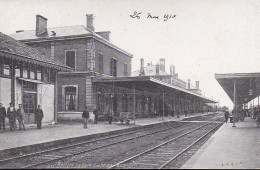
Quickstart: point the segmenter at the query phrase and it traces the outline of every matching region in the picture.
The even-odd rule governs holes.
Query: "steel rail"
[[[152,148],[140,153],[133,156],[122,161],[121,161],[118,163],[109,167],[108,169],[116,168],[117,167],[124,163],[128,162],[147,153],[152,151],[156,149],[173,141],[189,134],[193,132],[206,126],[210,124],[213,124],[211,123],[207,123],[207,124],[200,126],[199,127],[187,132],[176,137],[171,139],[156,146]]]
[[[40,162],[33,164],[27,165],[19,168],[24,169],[26,169],[41,165],[55,161],[63,159],[74,156],[85,153],[89,152],[103,148],[117,144],[132,140],[146,136],[147,136],[161,132],[163,132],[163,131],[172,129],[173,127],[169,127],[171,128],[167,128],[150,133],[137,136],[138,137],[134,137],[122,140],[108,144],[100,146],[90,149],[77,152],[73,153],[63,156],[58,157],[48,160]],[[180,127],[185,125],[178,125],[180,126],[175,126],[174,128]],[[94,142],[92,141],[88,142],[90,143]]]
[[[35,152],[23,155],[10,158],[8,158],[0,160],[0,164],[4,162],[12,161],[16,159],[21,159],[26,157],[33,156],[45,153],[56,151],[63,149],[65,149],[73,147],[82,145],[91,143],[100,141],[114,138],[123,136],[130,135],[136,133],[144,132],[152,129],[154,128],[148,128],[146,129],[145,129],[129,132],[124,133],[110,136],[97,139],[88,141],[87,142],[83,142],[69,145],[57,147],[58,148],[52,148],[47,150]],[[158,127],[162,127],[166,125],[161,125]],[[175,127],[178,127],[183,126],[181,125],[177,126]],[[169,129],[170,128],[166,128],[165,130]]]
[[[196,144],[203,139],[210,133],[220,126],[223,125],[224,120],[222,123],[218,124],[206,133],[201,137],[195,141],[187,147],[172,158],[159,167],[158,169],[161,169],[165,167],[169,164],[174,160],[176,160],[176,159],[187,151]]]

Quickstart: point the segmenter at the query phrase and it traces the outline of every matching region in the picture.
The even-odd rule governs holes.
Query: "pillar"
[[[233,83],[234,87],[234,100],[233,98],[234,102],[234,106],[233,117],[233,126],[231,127],[237,127],[235,126],[235,122],[236,108],[236,104],[237,106],[236,99],[236,83],[235,79]]]
[[[11,66],[10,70],[11,76],[11,102],[15,108],[15,64],[13,58],[11,61]]]
[[[136,113],[136,107],[135,109],[136,103],[136,94],[135,90],[136,92],[135,85],[134,83],[133,85],[133,111],[134,123],[135,125],[135,113],[136,115],[135,111]]]
[[[59,123],[57,122],[58,120],[57,121],[58,116],[58,94],[57,96],[58,92],[57,93],[58,89],[58,79],[57,81],[58,77],[58,72],[56,69],[55,74],[55,78],[54,93],[54,119],[55,123]]]
[[[165,93],[163,91],[163,115],[162,119],[164,120],[164,118],[165,106],[164,107],[165,103]]]

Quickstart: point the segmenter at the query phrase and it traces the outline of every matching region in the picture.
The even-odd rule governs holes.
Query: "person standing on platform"
[[[98,107],[93,111],[94,117],[95,115],[94,120],[94,124],[98,124],[98,117],[99,111],[99,107]]]
[[[227,124],[227,122],[229,118],[229,112],[226,110],[224,114],[225,114],[225,121]]]
[[[83,122],[83,128],[87,128],[88,118],[89,120],[89,113],[88,108],[86,105],[85,109],[82,114]]]
[[[185,112],[185,117],[187,117],[187,110],[185,108],[184,114]]]
[[[25,130],[24,119],[24,109],[23,109],[21,104],[19,104],[19,108],[18,108],[16,113],[17,113],[16,117],[17,117],[19,124],[19,130]]]
[[[7,116],[9,120],[10,130],[15,130],[16,128],[16,121],[15,123],[16,119],[16,112],[15,108],[14,108],[12,103],[8,104],[11,106],[7,109]]]
[[[4,108],[2,103],[0,103],[0,129],[1,131],[3,125],[3,130],[5,130],[5,125],[6,113],[6,109]]]
[[[108,110],[107,116],[108,114],[108,120],[109,124],[112,124],[113,118],[113,113],[114,115],[112,107],[110,106]]]
[[[42,127],[42,118],[44,117],[43,112],[41,108],[41,105],[38,105],[38,109],[37,107],[35,114],[35,118],[37,126],[37,129],[41,129]]]

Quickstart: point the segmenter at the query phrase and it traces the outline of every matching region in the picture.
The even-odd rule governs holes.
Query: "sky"
[[[259,23],[260,19],[259,10],[260,1],[256,0],[0,0],[0,31],[7,35],[13,33],[17,30],[35,30],[36,24],[36,15],[39,14],[48,18],[48,28],[75,25],[86,25],[86,14],[94,14],[94,23],[95,31],[111,31],[110,40],[113,44],[134,55],[132,62],[132,71],[136,70],[140,68],[140,59],[144,58],[145,64],[152,61],[155,65],[159,60],[159,58],[165,58],[166,62],[166,71],[170,73],[170,65],[175,65],[176,71],[181,79],[186,80],[191,79],[191,83],[195,85],[195,81],[200,81],[200,87],[206,96],[220,102],[220,106],[227,106],[232,109],[233,104],[222,88],[215,79],[215,73],[240,73],[259,72],[260,60],[258,60],[260,53],[259,47],[260,43],[259,38]],[[140,19],[130,17],[135,11],[139,13]],[[175,16],[164,22],[164,15]],[[154,17],[158,16],[160,19],[152,18],[147,18],[148,14]]]

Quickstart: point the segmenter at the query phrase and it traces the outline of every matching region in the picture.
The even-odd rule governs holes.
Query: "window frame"
[[[124,68],[123,72],[124,76],[128,77],[126,76],[128,76],[128,63],[124,62],[123,66],[124,64],[124,67],[123,70]],[[126,66],[126,67],[125,68],[125,66]],[[125,69],[126,69],[126,70],[125,71]]]
[[[100,74],[104,74],[104,53],[103,53],[99,51],[98,52],[98,69],[100,70],[98,70]],[[102,55],[102,73],[101,71],[100,67],[101,69],[100,65],[101,67],[100,61],[100,57],[101,59],[100,54]]]
[[[76,57],[77,59],[77,54],[76,49],[71,49],[73,50],[65,50],[65,65],[75,70],[76,70],[77,66],[76,65],[77,60]],[[67,54],[66,56],[67,52],[71,52],[69,51],[74,51],[75,53],[75,68],[73,68],[67,65]]]
[[[117,63],[117,59],[113,57],[114,58],[110,58],[110,76],[118,77],[117,76],[118,74],[117,69],[117,65],[118,67]],[[115,75],[113,75],[114,69],[112,73],[112,69],[115,67],[112,67],[112,60],[115,60],[116,61],[116,65],[115,70],[116,68],[115,73]],[[113,64],[113,66],[114,66],[114,65]]]
[[[79,88],[78,90],[78,85],[62,85],[62,110],[66,112],[78,112],[79,110],[78,106],[80,105],[78,103],[79,101],[78,97],[79,98],[78,92]],[[65,99],[66,101],[65,96],[66,98],[65,93],[65,88],[67,87],[75,87],[76,89],[76,95],[75,99],[76,107],[75,105],[76,110],[72,111],[66,110]]]

